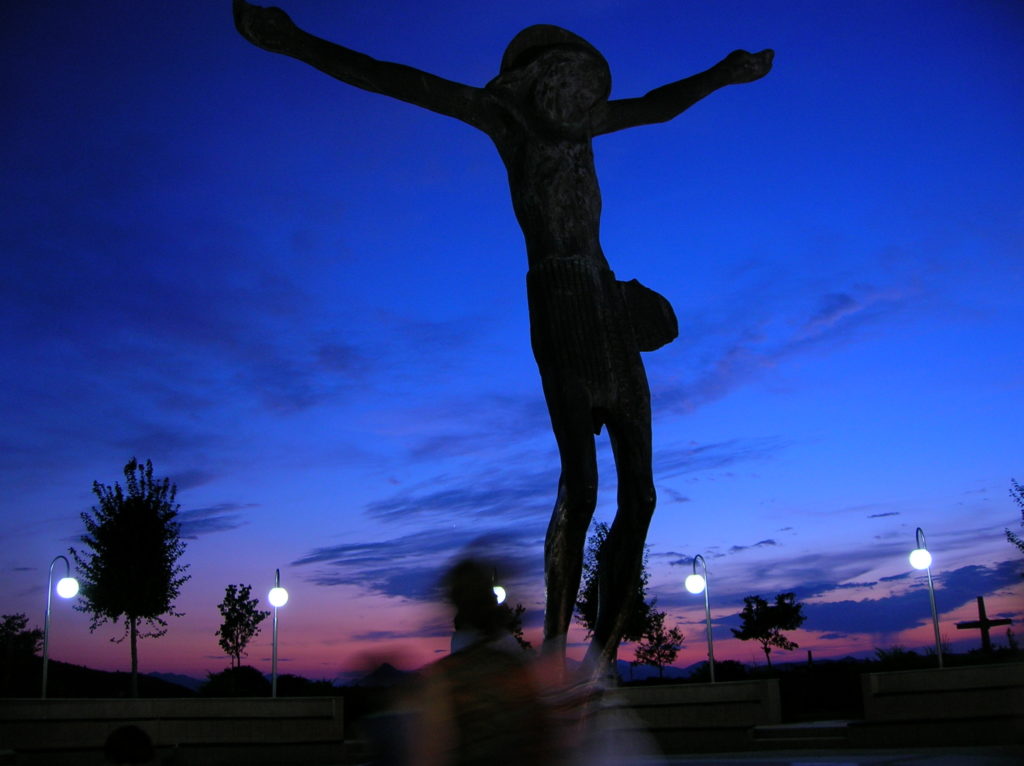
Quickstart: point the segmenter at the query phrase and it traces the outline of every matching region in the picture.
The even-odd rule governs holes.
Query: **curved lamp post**
[[[492,570],[492,590],[496,599],[497,604],[503,604],[507,597],[506,589],[502,585],[498,584],[497,568]]]
[[[705,560],[700,554],[693,558],[693,573],[686,578],[684,584],[688,592],[695,595],[704,592],[706,619],[706,627],[710,680],[713,684],[715,680],[715,675],[711,618],[709,605],[707,568]],[[699,559],[703,570],[703,575],[697,573],[697,563]]]
[[[932,557],[928,550],[924,533],[922,529],[918,527],[915,534],[915,542],[916,548],[910,553],[909,558],[911,566],[918,570],[925,570],[927,574],[927,579],[934,633],[936,653],[940,669],[944,666],[939,626],[932,578],[930,568]]]
[[[272,665],[272,697],[276,698],[277,694],[277,666],[278,644],[278,608],[284,606],[288,600],[288,592],[280,584],[280,571],[278,568],[275,572],[275,586],[268,592],[268,601],[274,607],[273,620]]]
[[[48,650],[52,594],[54,590],[53,577],[53,569],[58,560],[63,560],[65,568],[65,576],[58,581],[56,585],[57,594],[61,597],[67,599],[73,598],[78,592],[79,586],[78,581],[70,576],[70,565],[68,560],[64,555],[59,555],[54,558],[49,567],[46,610],[44,624],[42,676],[41,698],[45,699],[47,695],[48,669]]]

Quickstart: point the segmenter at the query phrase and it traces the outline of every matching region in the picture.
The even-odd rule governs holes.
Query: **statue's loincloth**
[[[677,333],[675,316],[667,300],[636,282],[619,282],[612,271],[585,257],[548,258],[533,266],[527,274],[527,287],[531,325],[532,348],[546,389],[553,385],[568,395],[585,393],[593,409],[613,409],[625,391],[636,392],[639,381],[647,388],[639,351],[657,348],[673,339]]]

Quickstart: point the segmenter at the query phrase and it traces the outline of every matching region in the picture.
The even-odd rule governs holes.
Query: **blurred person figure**
[[[455,609],[452,653],[425,669],[422,682],[413,700],[416,712],[408,748],[409,763],[415,766],[495,766],[527,764],[533,766],[556,764],[548,714],[527,656],[507,629],[505,611],[500,609],[493,588],[493,568],[469,558],[454,565],[443,580],[446,599]]]
[[[623,758],[656,757],[658,752],[633,717],[605,692],[611,684],[605,666],[597,673],[589,663],[570,673],[562,657],[552,654],[534,655],[523,650],[509,631],[508,610],[500,608],[493,589],[495,568],[477,559],[462,559],[443,578],[445,598],[455,609],[451,654],[424,669],[420,685],[409,701],[413,714],[406,745],[407,761],[411,766],[598,766],[621,763]]]

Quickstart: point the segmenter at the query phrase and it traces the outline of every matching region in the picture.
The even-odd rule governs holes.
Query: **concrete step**
[[[801,737],[794,738],[755,739],[755,750],[765,751],[830,750],[846,749],[850,747],[849,741],[844,737]]]
[[[830,720],[771,725],[756,726],[753,731],[753,738],[758,747],[766,749],[831,748],[847,747],[849,743],[847,727],[850,722],[845,720]]]

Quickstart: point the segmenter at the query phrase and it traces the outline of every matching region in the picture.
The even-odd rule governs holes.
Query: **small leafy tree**
[[[757,595],[744,598],[745,607],[739,615],[743,621],[740,629],[731,629],[734,636],[742,640],[756,640],[760,643],[765,654],[768,666],[771,667],[770,653],[773,647],[789,651],[798,648],[798,644],[788,639],[781,631],[798,629],[807,618],[802,614],[802,604],[797,603],[793,592],[777,594],[774,605]]]
[[[523,616],[526,610],[522,604],[518,603],[512,608],[507,602],[499,605],[499,610],[502,614],[507,629],[512,635],[523,650],[528,652],[532,652],[532,643],[525,639],[523,628]]]
[[[16,657],[21,658],[28,657],[40,653],[43,637],[43,632],[40,628],[27,629],[28,619],[24,613],[17,613],[0,616],[0,654],[6,663]]]
[[[748,670],[743,663],[733,660],[715,660],[715,675],[717,681],[730,681],[745,680],[748,676]],[[705,682],[710,681],[710,664],[706,661],[699,664],[691,673],[689,677],[691,681]]]
[[[270,696],[272,689],[271,682],[258,670],[250,665],[228,668],[218,673],[208,673],[208,677],[199,690],[200,695],[207,697],[263,697]]]
[[[1010,495],[1020,510],[1022,519],[1021,526],[1024,527],[1024,486],[1011,479],[1011,484]],[[1008,541],[1017,547],[1020,552],[1024,555],[1024,539],[1009,529],[1005,529],[1006,535]],[[1020,574],[1024,578],[1024,571]]]
[[[635,649],[634,665],[640,664],[656,667],[659,673],[659,678],[663,678],[664,668],[674,662],[684,642],[684,637],[678,626],[667,630],[665,624],[666,612],[651,609],[648,625]]]
[[[214,635],[220,636],[219,644],[231,660],[231,667],[236,668],[241,666],[241,659],[249,642],[260,632],[260,623],[270,615],[269,611],[258,610],[258,598],[250,598],[251,585],[240,585],[228,584],[224,599],[218,606],[224,622]]]
[[[126,489],[115,483],[111,488],[94,481],[93,490],[100,503],[81,515],[87,532],[79,539],[88,550],[69,549],[78,569],[81,586],[81,602],[75,608],[92,614],[91,631],[106,622],[117,623],[124,620],[124,635],[110,640],[118,643],[129,637],[131,654],[131,696],[138,696],[138,638],[163,636],[167,625],[163,615],[180,616],[173,607],[180,588],[190,577],[184,573],[189,566],[177,564],[185,549],[177,519],[176,489],[167,478],[155,480],[151,461],[141,465],[133,457],[124,467]],[[141,631],[144,623],[149,631]]]
[[[0,615],[0,696],[24,696],[24,691],[18,692],[23,688],[25,668],[32,667],[31,658],[40,652],[43,638],[43,630],[36,628],[28,629],[28,617],[23,613]]]
[[[594,530],[588,540],[584,558],[581,585],[576,602],[576,621],[585,628],[587,639],[591,638],[596,625],[598,605],[598,574],[600,551],[607,538],[609,526],[602,522],[595,525]],[[647,599],[647,587],[649,580],[649,574],[647,568],[647,551],[646,546],[640,576],[636,584],[629,617],[622,636],[622,641],[640,641],[651,624],[651,614],[657,598]]]

